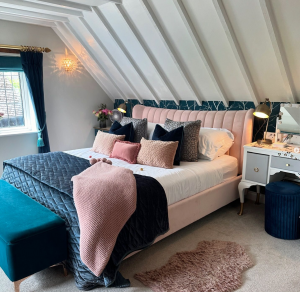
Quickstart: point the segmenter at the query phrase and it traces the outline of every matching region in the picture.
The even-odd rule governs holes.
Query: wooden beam
[[[53,4],[58,6],[62,6],[62,7],[75,9],[83,11],[91,12],[92,10],[91,6],[85,4],[81,4],[76,2],[61,0],[37,0],[37,1],[49,4]]]
[[[192,40],[202,60],[205,65],[208,72],[224,104],[227,108],[229,105],[229,100],[225,91],[220,81],[211,61],[206,51],[198,33],[182,1],[183,0],[173,0],[174,3],[185,25],[186,29],[187,29]]]
[[[147,0],[141,0],[142,5],[143,5],[145,10],[147,11],[152,22],[152,23],[156,29],[169,53],[171,56],[177,68],[185,82],[188,86],[192,93],[198,105],[201,105],[203,98],[202,94],[197,86],[194,82],[193,79],[194,79],[190,72],[188,71],[181,58],[174,47],[171,40],[170,39],[167,35],[159,21],[154,11],[150,5]]]
[[[150,60],[160,76],[170,91],[172,95],[172,97],[176,104],[179,105],[180,96],[178,94],[176,90],[168,78],[168,77],[161,66],[152,52],[150,48],[139,31],[137,27],[134,23],[126,10],[123,5],[116,5],[117,8],[120,12],[129,27],[144,50]]]
[[[253,101],[256,106],[260,103],[260,99],[252,77],[244,56],[235,34],[233,28],[226,11],[222,0],[212,0],[217,13],[220,20],[229,42],[238,64],[247,86]]]
[[[132,83],[127,76],[126,72],[121,68],[114,58],[110,52],[105,46],[101,40],[95,32],[87,22],[84,18],[80,18],[80,19],[83,24],[87,29],[93,37],[97,43],[101,48],[110,60],[114,65],[124,79],[127,83],[130,88],[136,96],[136,97],[142,105],[143,104],[143,100],[139,93],[137,91]]]
[[[287,92],[288,98],[291,103],[295,103],[297,100],[297,94],[289,67],[287,58],[284,49],[283,43],[280,36],[275,17],[272,9],[271,4],[268,0],[259,0],[260,4],[263,14],[266,25],[268,29],[269,34],[272,44],[277,60],[286,90]]]
[[[62,14],[81,17],[83,16],[82,12],[76,10],[59,7],[56,7],[47,5],[39,4],[41,3],[32,2],[17,0],[0,0],[0,5],[7,7],[20,9],[20,8],[24,9],[25,8],[32,11],[45,12],[45,11],[50,12],[56,14]]]
[[[157,105],[159,105],[160,101],[159,97],[155,89],[150,83],[145,75],[138,65],[117,34],[104,15],[99,8],[100,7],[93,7],[93,9],[99,18],[117,44],[129,61],[145,84],[146,86],[152,94],[154,100],[156,101]]]
[[[70,23],[65,23],[66,26],[70,31],[77,39],[88,53],[94,61],[101,69],[105,74],[107,77],[115,87],[121,97],[126,101],[129,99],[124,95],[124,94],[122,90],[119,86],[114,79],[114,77],[110,75],[109,71],[104,67],[90,48],[88,44],[86,42],[72,26]]]
[[[110,98],[113,102],[115,100],[115,96],[110,92],[106,86],[100,79],[93,71],[89,66],[86,66],[85,61],[81,54],[77,52],[71,43],[68,39],[64,34],[68,33],[69,34],[71,32],[67,31],[66,32],[66,27],[61,23],[57,23],[57,27],[53,28],[53,29],[56,33],[61,39],[65,44],[72,52],[78,59],[89,73],[94,79],[98,84]]]
[[[56,26],[55,22],[46,21],[39,19],[32,19],[24,17],[17,16],[15,15],[11,15],[0,13],[0,19],[3,20],[15,22],[18,22],[30,24],[43,26],[50,27],[56,27]]]
[[[25,10],[18,9],[14,8],[2,7],[0,3],[0,13],[12,15],[19,15],[23,17],[38,19],[44,19],[42,20],[52,21],[69,22],[68,18],[60,16],[48,14],[36,12]]]

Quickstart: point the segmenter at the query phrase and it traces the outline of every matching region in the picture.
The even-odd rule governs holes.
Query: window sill
[[[14,130],[9,131],[7,130],[0,130],[0,137],[7,136],[21,135],[28,134],[38,133],[38,130],[22,129],[16,129]]]

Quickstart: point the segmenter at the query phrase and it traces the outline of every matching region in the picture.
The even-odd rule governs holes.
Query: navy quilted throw
[[[135,175],[137,187],[137,209],[127,222],[119,234],[117,241],[109,261],[101,276],[97,277],[81,262],[79,248],[80,230],[78,218],[73,199],[73,185],[70,179],[75,175],[77,175],[90,166],[89,161],[85,159],[77,157],[61,152],[52,152],[50,153],[26,156],[12,159],[4,162],[4,171],[1,179],[2,179],[13,185],[27,195],[52,211],[65,220],[68,237],[68,254],[67,265],[69,269],[74,275],[77,287],[82,290],[90,290],[99,286],[103,286],[126,287],[131,286],[129,280],[124,279],[118,270],[121,262],[128,254],[151,245],[158,236],[166,233],[169,229],[167,200],[163,187],[153,178],[139,175]]]

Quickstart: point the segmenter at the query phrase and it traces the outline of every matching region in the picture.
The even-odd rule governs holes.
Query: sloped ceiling
[[[269,97],[272,101],[300,102],[300,36],[299,32],[300,22],[300,1],[293,0],[122,0],[109,1],[103,0],[76,0],[72,1],[60,0],[0,0],[0,19],[37,24],[51,27],[80,60],[93,77],[112,99],[137,99],[141,102],[145,100],[173,100],[177,103],[181,100],[195,100],[199,105],[203,101],[222,101],[227,105],[229,101],[252,101],[256,104]]]

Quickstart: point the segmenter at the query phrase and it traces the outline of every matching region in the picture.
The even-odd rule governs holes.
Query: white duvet
[[[130,164],[124,161],[117,159],[110,159],[113,163],[113,165],[127,168],[132,170],[136,174],[150,176],[156,179],[163,187],[165,191],[169,205],[173,204],[179,201],[219,184],[233,177],[237,176],[238,166],[237,159],[231,156],[225,155],[219,157],[212,161],[204,160],[200,160],[197,162],[181,162],[181,166],[176,166],[172,169],[167,169],[143,165],[137,164]],[[96,153],[90,150],[92,149],[89,148],[67,151],[64,152],[72,155],[87,159],[91,156],[95,158],[102,158],[104,157],[109,158],[105,155]]]

